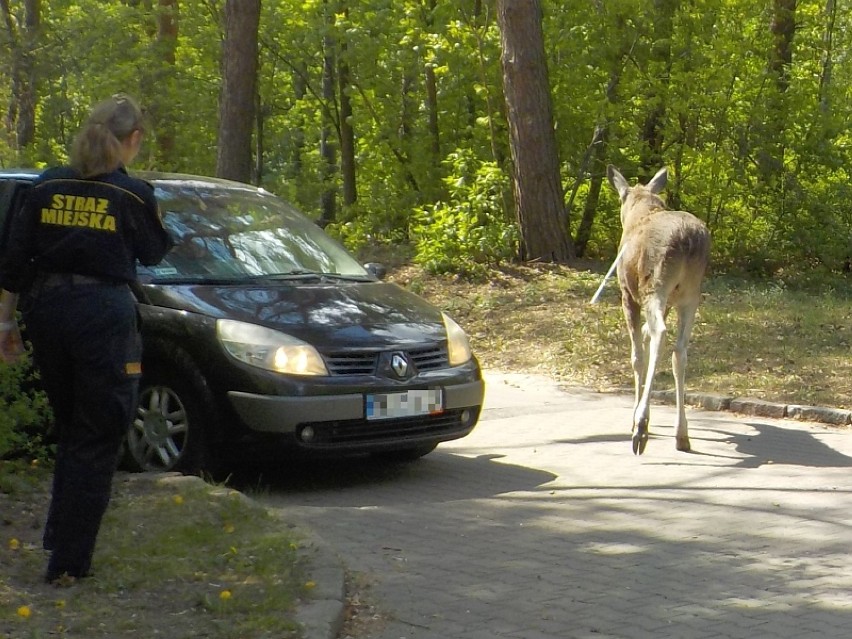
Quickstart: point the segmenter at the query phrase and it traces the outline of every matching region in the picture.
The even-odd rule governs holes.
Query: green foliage
[[[459,150],[449,156],[447,162],[449,175],[444,179],[450,199],[415,209],[412,234],[416,247],[415,261],[431,272],[478,273],[517,255],[518,235],[516,226],[506,221],[502,200],[509,184],[504,173],[492,162],[478,160],[469,152]]]
[[[0,364],[0,459],[14,459],[21,458],[31,460],[36,459],[45,460],[51,456],[47,433],[51,418],[50,408],[45,394],[36,387],[37,381],[29,357],[14,364]]]
[[[357,253],[368,247],[404,245],[408,243],[407,227],[402,220],[368,211],[356,205],[342,216],[342,220],[328,225],[325,230],[331,235],[341,241],[348,249]]]
[[[563,183],[578,194],[572,204],[572,224],[584,206],[591,177],[610,161],[632,179],[646,179],[661,163],[670,167],[669,199],[707,221],[714,238],[714,264],[770,273],[787,264],[821,263],[836,270],[846,262],[850,248],[849,167],[852,163],[852,56],[852,11],[842,3],[796,2],[796,27],[785,87],[766,69],[774,49],[773,4],[757,6],[748,0],[707,0],[649,5],[638,0],[574,3],[542,0],[543,28]],[[493,161],[504,188],[509,175],[507,111],[501,85],[500,36],[489,3],[368,0],[265,0],[262,5],[258,83],[257,182],[315,216],[328,189],[339,193],[343,180],[320,151],[324,130],[340,163],[340,95],[350,98],[355,142],[357,202],[344,208],[338,194],[334,230],[349,246],[410,241],[415,213],[421,258],[437,270],[504,259],[503,249],[512,245],[501,196],[487,204],[466,199],[486,196],[488,179],[460,170],[458,161],[441,162],[451,153]],[[136,94],[149,109],[151,133],[135,166],[195,173],[215,172],[223,2],[180,0],[177,40],[166,41],[159,26],[160,3],[119,0],[53,0],[43,3],[31,74],[14,74],[10,64],[0,66],[0,103],[10,116],[22,79],[33,77],[36,101],[35,141],[25,149],[14,148],[9,130],[0,131],[0,166],[46,165],[64,161],[76,130],[92,103],[118,90]],[[615,200],[607,194],[597,201],[588,254],[607,259],[614,255],[618,233]],[[14,54],[22,43],[12,33],[24,20],[23,1],[5,4],[0,39]],[[603,157],[588,161],[595,127],[606,128]],[[341,83],[341,64],[349,70]]]

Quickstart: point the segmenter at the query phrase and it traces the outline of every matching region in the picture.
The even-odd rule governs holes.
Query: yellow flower
[[[29,606],[23,605],[25,606],[20,606],[17,610],[17,615],[20,617],[25,619],[31,617],[31,610]]]
[[[15,551],[13,550],[17,550],[20,548],[20,544],[19,540],[15,538],[11,538],[8,543],[9,549]]]
[[[304,585],[305,588],[310,589],[315,588],[316,584],[316,582],[312,581],[307,581]]]
[[[221,600],[225,601],[230,599],[232,595],[231,591],[226,589],[220,592],[219,597]]]
[[[173,498],[174,503],[178,505],[179,505],[183,504],[184,500],[182,496],[180,495],[175,495]]]
[[[64,599],[60,599],[55,602],[55,607],[60,609],[65,607],[66,606],[66,602]]]

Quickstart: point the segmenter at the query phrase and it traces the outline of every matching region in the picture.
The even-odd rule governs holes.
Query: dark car
[[[136,172],[154,186],[166,226],[177,245],[157,267],[138,267],[139,285],[135,289],[143,331],[143,375],[138,413],[127,434],[125,462],[133,469],[196,471],[210,468],[234,452],[259,444],[265,452],[308,454],[369,454],[410,461],[431,452],[440,442],[464,437],[475,427],[485,394],[480,368],[463,330],[446,314],[407,290],[381,279],[378,265],[364,266],[303,214],[267,191],[241,183],[187,175]],[[37,171],[0,171],[0,251],[5,244],[10,219]]]

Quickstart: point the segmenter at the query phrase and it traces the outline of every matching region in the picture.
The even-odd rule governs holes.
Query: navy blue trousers
[[[33,348],[33,356],[54,415],[57,438],[57,451],[50,507],[45,525],[44,546],[51,551],[46,577],[50,581],[64,574],[79,578],[89,574],[98,531],[110,498],[112,481],[122,440],[133,418],[136,409],[141,368],[141,341],[134,298],[127,285],[92,284],[67,285],[34,291],[22,308],[24,322]]]

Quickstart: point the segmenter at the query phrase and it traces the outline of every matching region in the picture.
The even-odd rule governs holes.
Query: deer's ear
[[[646,188],[653,193],[656,194],[660,193],[665,187],[667,183],[667,168],[663,166],[655,175],[647,185]]]
[[[612,165],[608,165],[607,170],[607,176],[609,181],[618,194],[621,201],[624,202],[629,191],[629,186],[626,180],[618,170]]]

